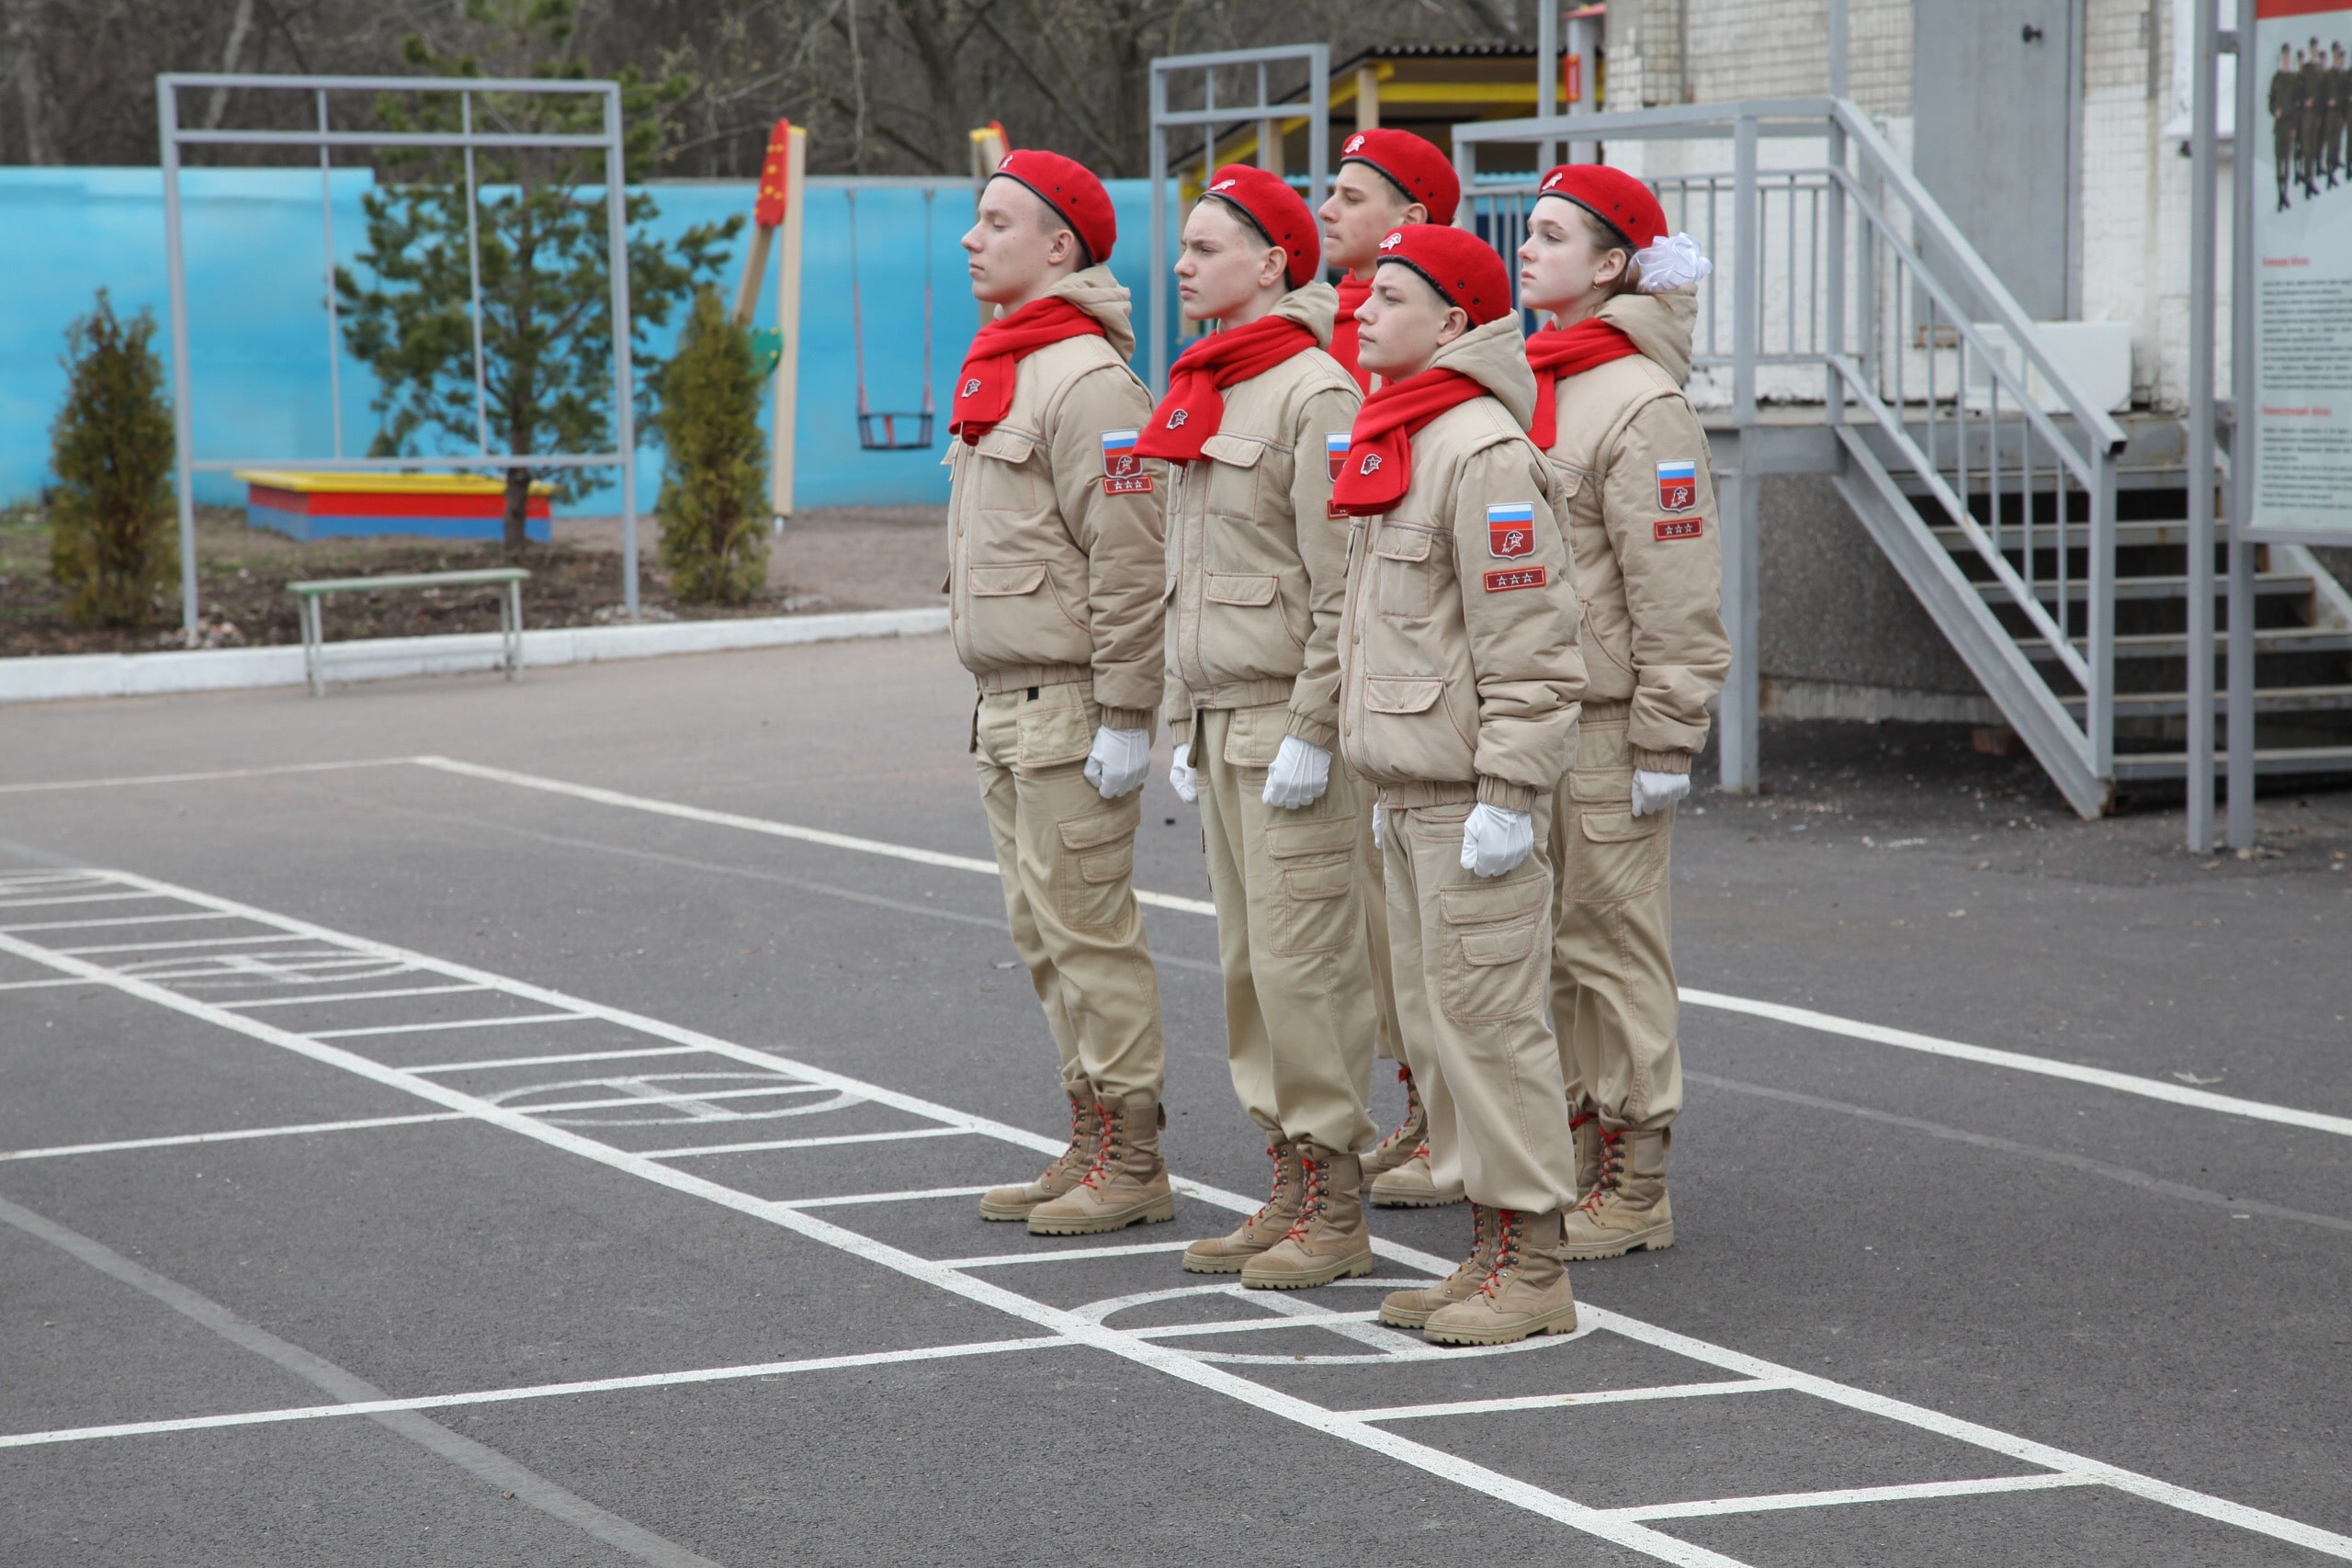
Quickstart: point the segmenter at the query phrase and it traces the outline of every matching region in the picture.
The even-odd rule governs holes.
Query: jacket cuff
[[[1141,730],[1149,735],[1153,728],[1157,710],[1150,708],[1126,708],[1103,705],[1100,708],[1100,724],[1104,728],[1128,730]]]
[[[1293,710],[1289,716],[1285,733],[1327,751],[1336,751],[1338,735],[1336,724],[1304,716]]]
[[[1522,813],[1532,813],[1538,793],[1531,786],[1511,784],[1490,775],[1481,775],[1477,782],[1477,799],[1482,804]]]
[[[1688,774],[1691,770],[1692,757],[1690,752],[1679,750],[1662,750],[1635,746],[1629,748],[1633,765],[1636,770],[1676,774]]]

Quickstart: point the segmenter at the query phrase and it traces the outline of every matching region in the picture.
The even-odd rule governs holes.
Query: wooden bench
[[[302,633],[306,675],[313,696],[324,694],[322,601],[338,592],[494,585],[503,588],[499,599],[505,679],[514,681],[521,668],[521,585],[532,574],[520,567],[484,569],[288,582],[288,591],[298,597]]]

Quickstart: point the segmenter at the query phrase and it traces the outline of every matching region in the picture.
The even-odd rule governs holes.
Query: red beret
[[[1471,231],[1436,224],[1409,224],[1391,231],[1379,243],[1376,265],[1396,264],[1410,267],[1434,288],[1444,300],[1464,310],[1475,326],[1483,326],[1512,311],[1510,277],[1498,253]]]
[[[1623,171],[1602,164],[1560,164],[1548,171],[1539,184],[1538,200],[1545,197],[1560,197],[1586,209],[1610,226],[1631,250],[1639,251],[1669,233],[1661,204],[1645,182]]]
[[[1459,179],[1445,152],[1422,137],[1401,130],[1377,128],[1351,133],[1342,144],[1340,164],[1363,163],[1380,173],[1407,197],[1426,206],[1431,224],[1443,225],[1453,221],[1460,196]]]
[[[1229,164],[1216,170],[1204,194],[1232,206],[1270,244],[1282,246],[1287,252],[1286,280],[1292,288],[1303,286],[1316,276],[1319,260],[1318,229],[1303,198],[1281,177],[1251,165]]]
[[[997,167],[992,177],[1007,177],[1026,187],[1045,202],[1069,225],[1086,249],[1092,264],[1107,263],[1115,243],[1116,222],[1113,203],[1101,180],[1081,164],[1065,156],[1041,149],[1021,149],[1010,152]]]

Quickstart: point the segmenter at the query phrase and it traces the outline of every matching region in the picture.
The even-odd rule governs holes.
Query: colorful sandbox
[[[296,538],[399,534],[443,537],[496,539],[503,533],[504,481],[496,476],[467,475],[239,470],[234,477],[248,483],[248,525],[287,534]],[[550,538],[550,484],[533,483],[526,507],[526,534],[531,539],[545,542]]]

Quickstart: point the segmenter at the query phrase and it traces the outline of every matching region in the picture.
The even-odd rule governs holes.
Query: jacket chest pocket
[[[973,504],[979,513],[989,513],[1030,514],[1042,511],[1043,486],[1031,460],[1035,447],[1030,436],[999,429],[982,436],[965,461],[958,476],[973,487]]]
[[[1260,514],[1261,466],[1268,448],[1263,443],[1221,434],[1208,437],[1203,444],[1204,459],[1193,466],[1188,479],[1203,485],[1202,508],[1210,514],[1252,520]]]
[[[1383,522],[1372,540],[1373,566],[1380,614],[1399,618],[1419,619],[1429,616],[1433,600],[1436,562],[1432,560],[1434,534],[1429,529]]]

